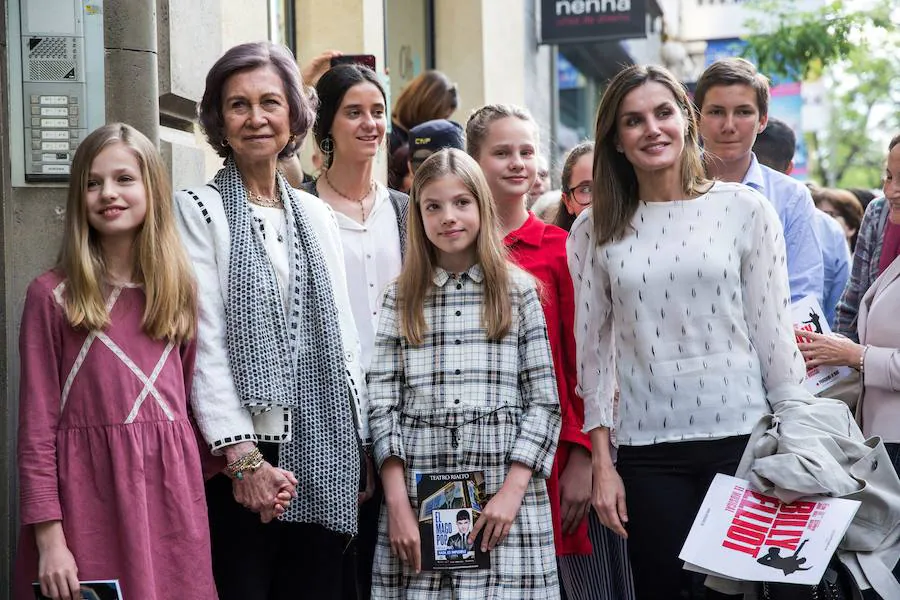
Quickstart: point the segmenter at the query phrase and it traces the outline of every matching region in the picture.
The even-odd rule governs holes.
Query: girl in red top
[[[487,105],[476,111],[466,125],[467,151],[480,165],[491,189],[504,241],[514,262],[541,281],[543,289],[543,305],[553,358],[562,415],[562,430],[551,477],[548,481],[554,527],[557,555],[588,554],[592,551],[587,535],[586,517],[590,508],[591,459],[589,438],[582,431],[584,413],[582,399],[575,395],[575,356],[573,327],[574,313],[573,286],[567,266],[565,243],[567,235],[563,229],[542,222],[526,209],[527,195],[536,177],[537,126],[530,114],[522,108],[508,105]]]

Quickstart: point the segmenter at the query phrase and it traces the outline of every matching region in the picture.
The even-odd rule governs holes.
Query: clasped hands
[[[297,480],[291,472],[274,466],[266,461],[259,468],[252,472],[245,472],[242,479],[233,479],[232,483],[235,500],[242,505],[252,511],[260,514],[260,518],[263,523],[267,523],[283,515],[289,506],[292,499],[296,497]]]
[[[284,514],[292,499],[296,497],[297,480],[291,472],[274,466],[264,460],[258,468],[241,472],[240,477],[234,477],[234,474],[225,471],[232,479],[232,487],[235,500],[248,509],[259,514],[262,522],[267,523]],[[248,442],[244,442],[225,448],[226,462],[230,465],[240,458],[255,450],[255,444]]]

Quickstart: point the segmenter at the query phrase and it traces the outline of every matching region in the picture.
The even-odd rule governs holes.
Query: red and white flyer
[[[859,501],[817,496],[805,498],[788,505],[773,497],[753,490],[748,481],[717,473],[708,491],[679,556],[688,570],[744,581],[763,581],[815,585],[821,580],[831,558],[859,507]]]
[[[817,299],[813,296],[807,296],[792,304],[792,320],[795,328],[829,336],[832,332]],[[851,367],[820,366],[807,369],[805,384],[810,393],[817,394],[825,390],[851,374]],[[797,336],[797,343],[803,342],[803,339]]]

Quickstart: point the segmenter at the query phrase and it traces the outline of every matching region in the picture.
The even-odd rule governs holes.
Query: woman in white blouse
[[[767,393],[807,398],[801,384],[806,371],[792,334],[784,242],[777,214],[765,198],[744,185],[706,180],[698,144],[695,111],[682,86],[664,68],[631,66],[618,74],[605,91],[597,116],[592,209],[584,211],[573,225],[567,247],[575,287],[579,391],[585,401],[585,430],[592,434],[594,474],[593,504],[605,526],[628,538],[637,598],[645,600],[677,598],[679,587],[691,597],[693,583],[676,558],[711,480],[717,472],[734,473],[754,423],[768,410]],[[616,467],[611,460],[608,441],[614,427],[619,447]],[[613,399],[618,384],[621,397],[615,414]],[[709,589],[706,598],[721,597]]]
[[[323,159],[323,170],[316,180],[303,185],[301,189],[319,197],[335,210],[340,228],[351,298],[352,311],[360,336],[363,368],[368,369],[374,344],[375,328],[383,290],[399,275],[405,240],[405,225],[409,199],[406,194],[388,189],[376,181],[374,167],[376,155],[385,142],[386,118],[386,96],[378,77],[371,69],[356,63],[337,66],[325,72],[315,86],[319,102],[313,133]]]

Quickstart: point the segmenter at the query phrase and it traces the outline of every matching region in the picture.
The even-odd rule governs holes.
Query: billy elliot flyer
[[[482,553],[480,548],[481,534],[473,543],[469,543],[469,536],[486,502],[484,484],[484,472],[477,471],[457,473],[415,473],[419,509],[418,514],[421,544],[423,570],[448,570],[490,568],[490,558],[488,553]]]
[[[807,296],[792,304],[792,320],[795,328],[821,334],[828,335],[832,333],[820,305],[814,296]],[[851,369],[847,367],[821,366],[807,369],[805,385],[809,393],[816,394],[825,390],[851,374]],[[798,336],[797,343],[804,341]]]
[[[859,507],[859,501],[814,496],[787,505],[774,497],[762,494],[752,489],[748,481],[717,473],[710,487],[679,556],[685,563],[684,567],[689,570],[745,581],[762,581],[814,585],[819,583],[831,558]]]

